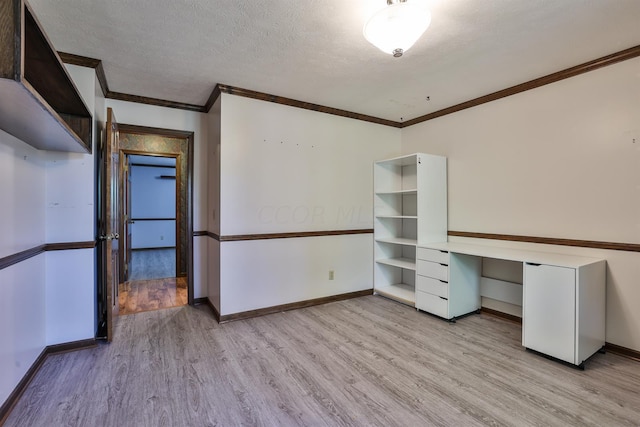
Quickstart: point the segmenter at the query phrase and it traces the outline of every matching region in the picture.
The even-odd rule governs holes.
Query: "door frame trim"
[[[119,124],[119,130],[121,134],[153,135],[181,139],[186,140],[187,146],[186,206],[186,236],[185,240],[186,244],[187,289],[189,305],[194,305],[194,275],[193,260],[194,256],[193,233],[193,214],[194,210],[193,206],[194,144],[194,132],[170,129],[142,126],[127,124]],[[119,148],[120,153],[152,155],[162,155],[166,157],[175,157],[178,162],[180,154],[164,153],[158,153],[125,149]],[[178,227],[178,220],[175,225]]]

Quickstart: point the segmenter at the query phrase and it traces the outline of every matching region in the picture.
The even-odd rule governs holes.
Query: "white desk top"
[[[421,247],[454,253],[472,255],[482,257],[506,260],[575,268],[603,261],[602,259],[546,252],[490,246],[452,242],[442,242],[438,243],[431,243],[418,245]]]

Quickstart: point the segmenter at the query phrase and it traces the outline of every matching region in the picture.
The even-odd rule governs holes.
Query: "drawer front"
[[[448,298],[449,294],[448,292],[449,284],[434,278],[417,275],[416,280],[416,290],[432,294],[443,297]]]
[[[416,257],[418,259],[440,263],[449,265],[449,252],[443,252],[439,250],[418,247]]]
[[[449,319],[448,300],[435,295],[419,291],[416,294],[416,308],[423,311],[437,315],[444,318]]]
[[[417,260],[417,274],[420,275],[430,277],[436,279],[443,280],[448,282],[448,265],[444,265],[439,263],[421,260]]]

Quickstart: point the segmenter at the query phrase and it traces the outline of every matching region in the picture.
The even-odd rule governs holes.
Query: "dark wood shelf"
[[[0,129],[16,137],[38,149],[56,151],[91,153],[92,117],[72,80],[29,6],[24,0],[0,0]]]

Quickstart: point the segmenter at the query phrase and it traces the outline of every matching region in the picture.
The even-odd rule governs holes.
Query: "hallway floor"
[[[132,250],[130,265],[131,270],[129,275],[130,280],[144,280],[176,277],[176,248],[162,248],[158,249]]]
[[[172,307],[182,306],[187,304],[187,282],[186,277],[181,277],[177,278],[170,278],[147,280],[135,280],[119,284],[119,314],[123,315]]]

